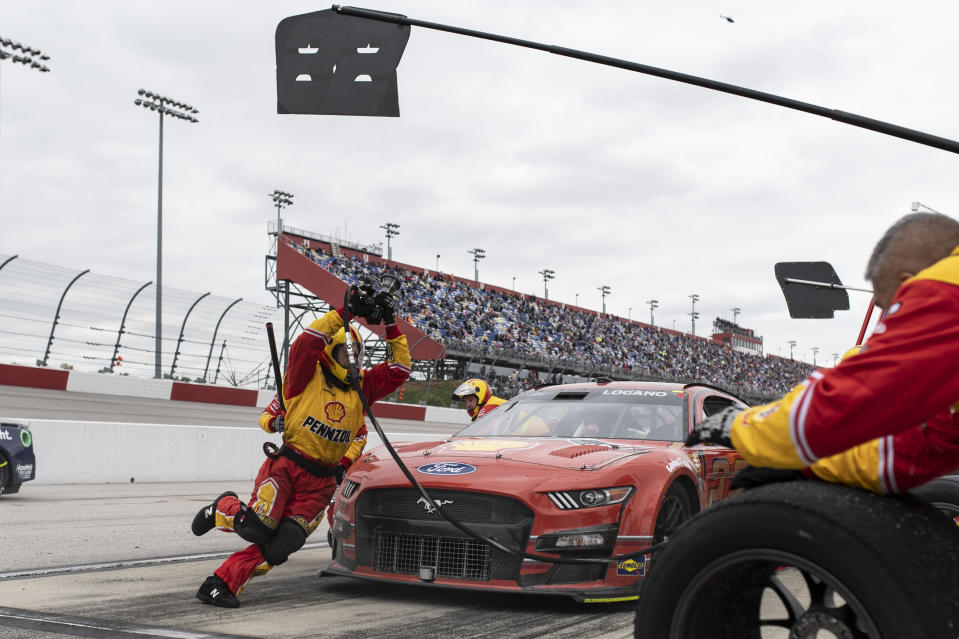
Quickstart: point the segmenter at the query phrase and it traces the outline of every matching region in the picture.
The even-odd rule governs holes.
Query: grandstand
[[[383,258],[381,246],[347,243],[298,229],[271,227],[271,235],[278,238],[267,257],[266,287],[275,297],[277,309],[239,300],[171,289],[164,294],[170,303],[164,314],[164,377],[193,382],[220,383],[249,388],[268,388],[273,384],[263,326],[269,320],[281,328],[285,354],[291,338],[317,315],[341,304],[348,285],[377,281],[387,273],[403,282],[397,296],[399,324],[410,342],[415,378],[429,383],[478,376],[489,379],[496,393],[505,398],[542,383],[566,382],[599,377],[712,383],[754,401],[777,397],[812,371],[810,364],[761,354],[761,339],[750,330],[718,319],[713,340],[589,310]],[[153,295],[138,294],[151,284],[84,272],[1,255],[0,300],[4,309],[0,326],[0,354],[5,362],[146,377],[152,376]],[[374,327],[365,335],[369,365],[385,356],[383,327]]]
[[[698,380],[721,386],[754,401],[778,397],[812,371],[811,365],[732,345],[589,310],[383,258],[382,252],[357,245],[345,246],[332,239],[284,227],[275,246],[273,277],[268,276],[267,287],[293,308],[340,307],[348,285],[376,282],[387,273],[403,282],[397,298],[399,321],[411,344],[415,377],[430,380],[456,379],[478,374],[491,380],[497,393],[505,397],[540,383],[599,377],[689,382]],[[761,342],[747,329],[736,327],[738,336]],[[306,302],[298,306],[288,302],[292,290]],[[380,335],[383,328],[371,327]]]

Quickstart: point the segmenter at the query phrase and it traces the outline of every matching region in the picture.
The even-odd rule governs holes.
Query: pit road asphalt
[[[564,597],[487,593],[377,583],[318,575],[331,561],[324,523],[297,554],[265,576],[252,579],[241,598],[241,608],[232,610],[203,605],[193,597],[198,586],[231,552],[246,546],[234,535],[213,531],[198,539],[188,529],[194,513],[226,489],[248,497],[253,482],[70,485],[56,486],[24,484],[19,494],[0,496],[0,639],[79,637],[360,637],[431,638],[572,637],[631,638],[635,604],[581,606]],[[0,416],[11,417],[255,427],[259,409],[105,396],[0,386]],[[459,426],[382,419],[386,432],[453,433]],[[38,468],[42,463],[42,451],[38,451]]]

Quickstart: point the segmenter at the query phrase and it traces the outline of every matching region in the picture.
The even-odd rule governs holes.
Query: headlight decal
[[[561,510],[570,510],[609,505],[621,503],[627,499],[633,490],[632,486],[577,490],[575,491],[551,491],[546,493],[550,500]]]
[[[557,507],[563,510],[577,509],[581,507],[577,501],[567,492],[547,492],[546,494]]]
[[[345,479],[341,488],[340,493],[345,499],[349,499],[354,493],[360,484],[349,479]]]

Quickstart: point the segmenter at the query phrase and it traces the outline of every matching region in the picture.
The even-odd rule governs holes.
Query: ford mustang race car
[[[15,423],[0,422],[0,495],[17,493],[22,483],[35,478],[36,467],[31,432],[27,426]]]
[[[651,565],[650,553],[617,562],[562,564],[526,559],[467,536],[440,516],[437,505],[472,530],[517,551],[551,556],[602,559],[639,551],[670,536],[692,515],[727,496],[731,478],[747,464],[734,450],[703,444],[687,448],[682,444],[693,424],[728,406],[746,407],[740,399],[709,385],[603,381],[546,387],[521,394],[446,440],[395,445],[398,454],[436,503],[430,503],[411,485],[382,445],[364,454],[351,468],[337,494],[333,519],[333,560],[324,574],[446,587],[561,594],[589,603],[635,599]]]

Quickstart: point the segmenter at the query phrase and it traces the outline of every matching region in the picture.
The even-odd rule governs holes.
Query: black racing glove
[[[274,432],[279,433],[283,433],[285,428],[285,420],[283,415],[279,415],[274,418],[273,424]]]
[[[346,466],[342,464],[337,464],[334,471],[335,473],[336,484],[339,485],[342,483],[345,474],[347,470]]]
[[[708,443],[725,446],[732,447],[731,434],[731,429],[734,419],[743,410],[735,407],[729,407],[709,417],[694,426],[685,443],[688,446],[700,443]]]
[[[379,292],[375,297],[376,304],[379,310],[379,314],[383,321],[383,323],[387,325],[395,323],[395,315],[396,311],[392,296],[385,292]]]
[[[748,466],[734,476],[730,484],[730,490],[755,488],[767,484],[784,482],[802,479],[804,479],[804,475],[799,470],[789,469],[780,469],[765,467],[760,467]]]
[[[355,317],[361,318],[369,320],[369,318],[373,313],[376,305],[374,297],[375,290],[370,285],[364,285],[358,289],[354,289],[351,294],[349,300],[349,311]]]

